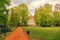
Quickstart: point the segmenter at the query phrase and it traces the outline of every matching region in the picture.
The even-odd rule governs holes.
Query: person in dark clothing
[[[27,34],[30,35],[30,31],[27,31]]]

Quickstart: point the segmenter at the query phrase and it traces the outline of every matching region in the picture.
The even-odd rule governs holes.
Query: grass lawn
[[[29,39],[32,40],[60,40],[60,27],[23,27],[24,32],[27,32],[29,30],[30,31],[30,35],[28,35]],[[0,40],[3,40],[12,32],[8,33],[7,32],[7,36],[2,35],[4,34],[0,35]],[[13,29],[14,31],[14,28]]]
[[[30,33],[31,34],[27,36],[31,39],[29,40],[60,40],[60,27],[23,27],[23,29],[26,33],[29,29]]]

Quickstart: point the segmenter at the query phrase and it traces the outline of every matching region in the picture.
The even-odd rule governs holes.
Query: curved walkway
[[[6,39],[4,40],[29,40],[27,36],[23,31],[22,27],[17,27]]]

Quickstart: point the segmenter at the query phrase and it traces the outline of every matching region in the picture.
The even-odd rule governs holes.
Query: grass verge
[[[29,29],[30,33],[31,34],[27,36],[31,39],[29,40],[60,40],[60,27],[23,27],[23,29],[26,33]]]

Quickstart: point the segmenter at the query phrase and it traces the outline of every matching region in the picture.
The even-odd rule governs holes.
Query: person
[[[30,31],[28,29],[27,34],[30,35]]]

